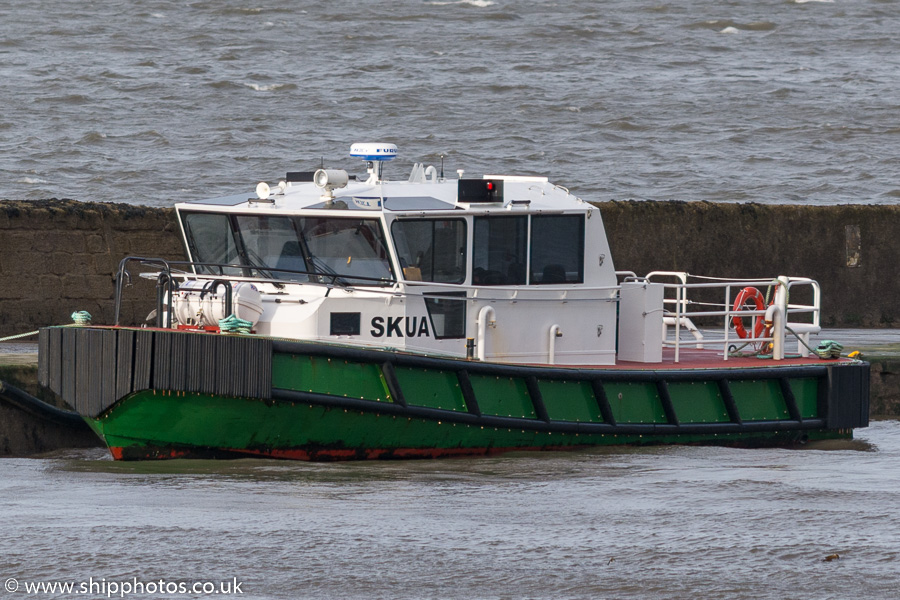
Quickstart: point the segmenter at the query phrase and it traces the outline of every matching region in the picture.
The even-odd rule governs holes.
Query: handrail
[[[305,271],[293,269],[278,268],[265,266],[251,266],[240,264],[218,263],[206,263],[187,261],[169,261],[169,265],[184,265],[194,269],[193,273],[183,272],[183,275],[203,277],[233,277],[221,271],[226,268],[244,271],[275,272],[302,275],[331,280],[330,285],[350,286],[345,281],[339,285],[338,281],[344,279],[370,281],[388,285],[398,283],[396,278],[388,279],[338,273],[324,273],[320,271]],[[288,280],[282,280],[271,277],[249,277],[235,275],[234,279],[247,280],[255,280],[278,283],[284,282],[291,283],[307,283]],[[196,267],[207,268],[213,267],[221,269],[219,273],[200,273],[196,272]]]
[[[671,306],[668,316],[673,317],[674,339],[664,338],[663,345],[675,349],[675,361],[679,362],[681,346],[700,347],[704,344],[721,345],[723,359],[728,360],[729,352],[739,344],[743,347],[750,344],[761,345],[771,343],[773,347],[772,357],[776,360],[784,359],[784,339],[787,331],[799,324],[790,322],[789,316],[811,315],[812,323],[803,323],[809,331],[819,329],[821,310],[821,289],[817,281],[804,277],[784,277],[736,280],[726,279],[701,278],[703,282],[687,282],[692,276],[683,272],[651,272],[646,276],[648,281],[655,277],[674,277],[678,283],[655,282],[674,292],[674,297],[664,298],[664,306]],[[689,321],[702,317],[721,317],[723,322],[721,337],[682,341],[680,336],[682,319]],[[732,301],[736,291],[746,287],[753,287],[767,285],[776,288],[770,306],[762,310],[734,308]],[[764,318],[768,312],[772,318],[770,335],[754,337],[755,327],[750,328],[750,338],[733,337],[731,324],[735,318],[748,317],[755,319]],[[720,289],[724,292],[724,304],[692,301],[688,296],[688,291],[709,290]],[[810,286],[813,297],[811,305],[789,301],[791,289],[798,286]],[[806,341],[794,331],[789,331],[801,341]],[[699,310],[690,310],[699,306],[705,307]],[[774,311],[767,311],[774,305]]]
[[[618,286],[593,286],[565,287],[549,285],[514,286],[491,286],[456,284],[436,282],[401,281],[343,274],[334,275],[286,269],[264,268],[252,268],[258,270],[273,271],[327,278],[331,278],[330,282],[284,280],[266,277],[189,272],[176,270],[172,272],[172,276],[177,279],[216,280],[224,277],[229,281],[242,281],[280,286],[320,286],[353,290],[364,286],[366,293],[413,297],[426,297],[425,294],[402,291],[398,288],[426,288],[445,287],[461,291],[473,290],[476,294],[467,300],[484,302],[509,301],[506,297],[477,295],[486,292],[567,293],[576,295],[564,298],[569,302],[587,301],[600,302],[618,302],[618,298],[611,294],[619,290]],[[168,261],[168,265],[186,265],[202,267],[217,267],[247,270],[246,266],[220,263],[197,263],[186,261]],[[365,284],[340,284],[334,280],[343,278],[370,281],[379,285],[370,287]],[[609,298],[578,297],[585,292],[610,292]],[[427,298],[461,300],[459,296],[441,296],[440,293],[428,292]],[[529,301],[539,301],[558,302],[560,298],[528,298]]]
[[[628,271],[616,274],[664,286],[663,310],[667,319],[662,332],[664,347],[674,348],[675,362],[679,362],[681,347],[721,347],[723,360],[728,360],[729,353],[752,344],[758,347],[771,343],[775,349],[773,356],[776,360],[784,358],[784,340],[787,331],[806,343],[810,332],[818,332],[821,314],[821,288],[814,280],[803,277],[692,280],[693,276],[683,272],[655,271],[641,278]],[[224,274],[223,269],[232,268],[246,274],[246,266],[215,263],[198,263],[139,257],[127,257],[121,261],[116,278],[116,326],[120,321],[122,295],[125,286],[131,279],[127,263],[136,262],[162,270],[156,275],[158,292],[157,305],[157,327],[172,327],[173,299],[178,279],[207,280],[212,284],[211,292],[225,284],[227,305],[232,281],[245,281],[275,286],[280,293],[288,285],[298,290],[306,286],[322,286],[327,288],[326,295],[334,288],[400,298],[434,298],[483,304],[476,323],[480,334],[475,338],[477,356],[484,356],[487,336],[486,327],[492,326],[495,318],[487,309],[497,302],[619,302],[618,286],[481,286],[388,280],[379,278],[318,273],[285,269],[265,268],[266,272],[284,272],[314,277],[321,280],[308,282]],[[771,285],[776,291],[772,301],[779,308],[770,315],[774,329],[768,322],[765,335],[756,336],[756,319],[765,319],[767,310],[734,308],[732,301],[737,291],[745,287]],[[719,335],[701,335],[685,340],[680,339],[682,329],[691,330],[694,319],[721,319]],[[740,338],[732,332],[734,318],[753,318],[749,337]],[[812,303],[791,302],[792,289],[807,288],[812,290]],[[724,296],[723,304],[709,297],[709,292],[717,290]],[[376,284],[348,285],[342,277]],[[220,273],[197,273],[205,267],[219,268]],[[674,278],[675,282],[651,281],[662,277]],[[708,296],[696,301],[696,294],[704,292]],[[455,294],[459,291],[470,292],[465,298]],[[188,264],[191,270],[173,269]],[[796,323],[790,319],[805,316]],[[669,338],[670,328],[674,330],[674,336]]]
[[[133,261],[137,261],[145,265],[150,265],[155,264],[163,269],[163,273],[160,274],[158,281],[158,287],[160,285],[162,276],[164,273],[168,280],[168,311],[167,326],[171,328],[172,301],[172,297],[174,293],[170,263],[164,259],[130,256],[124,258],[120,261],[118,269],[116,273],[115,294],[115,326],[119,326],[121,311],[121,305],[124,287],[131,284],[131,277],[130,273],[127,269],[127,264]],[[158,310],[157,314],[157,325],[159,326],[162,317]],[[158,292],[158,309],[161,305]]]

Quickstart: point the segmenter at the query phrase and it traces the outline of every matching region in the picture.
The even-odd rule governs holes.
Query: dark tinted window
[[[218,214],[190,213],[184,215],[183,220],[192,260],[201,263],[226,264],[238,264],[240,261],[228,215]],[[209,267],[197,267],[199,273],[242,275],[242,270],[238,268]]]
[[[247,262],[254,266],[304,272],[309,271],[298,237],[293,219],[286,216],[272,216],[238,215],[236,219],[247,256]],[[306,281],[309,277],[283,271],[264,271],[263,275],[270,275],[275,278]]]
[[[473,266],[473,285],[521,285],[526,283],[527,216],[517,216],[515,217],[475,217],[474,223]]]
[[[246,275],[302,281],[328,282],[333,281],[351,284],[388,284],[394,279],[386,242],[380,221],[373,219],[281,216],[277,215],[232,215],[195,213],[184,215],[183,222],[194,262],[238,264],[246,268],[197,267],[200,272],[233,275]]]
[[[336,275],[344,282],[358,284],[377,284],[381,282],[388,283],[393,279],[393,275],[388,252],[380,222],[373,219],[339,219],[327,217],[298,217],[296,222],[306,253],[306,261],[311,271],[328,275]]]
[[[412,281],[423,281],[447,283],[460,283],[464,281],[466,269],[466,224],[464,220],[456,219],[446,220],[399,220],[394,222],[391,227],[393,237],[405,279]]]
[[[540,215],[532,217],[531,250],[531,284],[543,284],[582,283],[584,279],[584,217],[580,215]]]
[[[466,292],[440,292],[435,294],[426,294],[424,300],[431,322],[433,331],[436,339],[464,338],[466,334]]]

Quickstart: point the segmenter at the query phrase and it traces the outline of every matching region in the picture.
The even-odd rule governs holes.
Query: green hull
[[[852,437],[851,431],[803,430],[777,430],[726,434],[587,434],[488,427],[289,402],[268,402],[253,399],[155,393],[147,391],[130,396],[101,418],[89,420],[92,427],[106,442],[116,459],[213,458],[253,456],[306,460],[353,460],[482,455],[513,450],[561,450],[603,445],[650,444],[708,444],[742,446],[791,445],[815,439]]]
[[[790,445],[812,439],[852,437],[852,429],[868,423],[868,364],[854,361],[811,362],[778,367],[758,361],[732,368],[661,368],[654,370],[532,367],[424,357],[325,344],[281,341],[263,338],[108,328],[42,330],[39,375],[82,415],[118,459],[258,456],[310,460],[341,460],[479,455],[512,450],[560,449],[626,444]]]

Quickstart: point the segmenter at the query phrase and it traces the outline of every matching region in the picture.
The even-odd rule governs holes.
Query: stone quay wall
[[[600,203],[616,268],[643,274],[656,270],[670,270],[722,277],[754,278],[780,275],[807,276],[820,282],[823,296],[822,324],[827,327],[900,327],[900,278],[893,276],[900,256],[900,206],[886,205],[807,206],[712,203],[614,201]],[[121,259],[127,255],[183,260],[184,252],[173,210],[121,204],[53,200],[29,201],[0,200],[0,336],[26,332],[46,325],[70,323],[73,310],[88,310],[97,324],[113,322],[114,275]],[[154,306],[155,292],[150,281],[136,281],[126,292],[122,309],[122,323],[141,323]]]
[[[614,201],[599,203],[616,268],[643,274],[655,270],[669,270],[724,277],[753,278],[780,275],[808,276],[820,282],[823,295],[822,324],[827,327],[900,327],[900,278],[893,276],[900,254],[900,206],[876,205],[813,206],[706,203]],[[0,200],[0,337],[31,331],[43,326],[71,323],[71,312],[87,309],[99,325],[114,322],[114,277],[123,256],[139,256],[184,260],[184,251],[173,209],[52,199],[33,201]],[[873,356],[872,415],[900,415],[900,359]],[[154,282],[135,279],[124,295],[121,324],[140,324],[155,306]]]
[[[615,267],[642,275],[654,270],[683,271],[696,275],[741,278],[767,278],[780,275],[809,277],[820,283],[823,297],[821,322],[824,327],[873,328],[900,327],[900,278],[894,277],[900,257],[900,205],[835,205],[829,206],[744,204],[696,202],[647,202],[625,201],[599,203],[609,238]]]
[[[900,327],[900,278],[893,276],[900,256],[900,206],[886,205],[807,206],[712,203],[614,201],[600,203],[616,268],[643,274],[656,270],[670,270],[722,277],[754,278],[780,275],[807,276],[820,282],[823,295],[822,324],[827,327]],[[114,276],[120,260],[127,255],[183,260],[184,252],[173,209],[64,200],[0,201],[0,336],[30,331],[45,325],[70,323],[73,310],[88,310],[97,324],[113,321]],[[123,323],[141,323],[155,304],[153,283],[134,280],[134,287],[125,291],[122,314]]]
[[[72,323],[70,315],[75,311],[87,310],[95,323],[105,324],[114,322],[114,280],[120,260],[127,256],[158,257],[183,261],[184,255],[174,209],[159,209],[123,204],[90,203],[56,199],[36,201],[0,201],[0,337],[31,331],[43,326]],[[155,283],[135,280],[124,296],[121,315],[123,324],[140,324],[155,305]]]

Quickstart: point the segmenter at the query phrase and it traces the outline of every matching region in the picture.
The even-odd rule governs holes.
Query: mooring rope
[[[85,311],[75,311],[70,315],[75,325],[87,325],[91,324],[91,320],[92,318],[89,312]]]
[[[74,323],[64,326],[75,326],[90,325],[92,317],[88,311],[76,311],[71,314],[71,317]],[[0,338],[0,342],[3,342],[30,337],[39,334],[39,330],[18,334]]]
[[[252,322],[238,318],[234,313],[218,321],[219,326],[222,333],[233,333],[250,334],[250,329],[253,324]]]
[[[823,340],[814,351],[821,359],[835,358],[839,358],[844,347],[838,342],[831,340]]]
[[[14,335],[6,337],[0,338],[0,342],[3,342],[33,336],[38,334],[39,330],[30,332]]]

